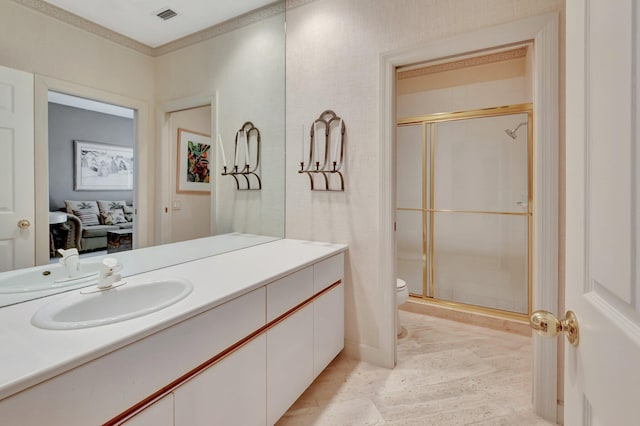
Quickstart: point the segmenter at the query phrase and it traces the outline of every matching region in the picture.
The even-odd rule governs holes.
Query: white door
[[[33,86],[33,74],[6,68],[0,66],[0,272],[34,265],[35,252],[34,199],[34,143],[33,120],[34,115]]]
[[[640,254],[640,119],[640,80],[639,5],[633,0],[568,0],[567,4],[566,81],[566,308],[575,312],[579,325],[579,342],[578,346],[565,345],[565,425],[640,425],[640,274],[638,258]]]

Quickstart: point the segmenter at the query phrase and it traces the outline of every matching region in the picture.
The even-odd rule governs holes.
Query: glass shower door
[[[474,307],[508,316],[525,316],[531,310],[531,242],[532,208],[531,204],[532,136],[530,125],[532,112],[530,103],[483,110],[428,115],[399,120],[396,137],[396,171],[397,183],[396,239],[398,276],[407,282],[410,294],[442,304],[461,304],[467,309]]]
[[[433,277],[434,297],[443,300],[525,314],[529,312],[530,296],[529,257],[530,211],[529,207],[530,181],[528,118],[526,113],[443,122],[435,124],[433,153],[430,174],[433,178],[433,207]],[[521,123],[526,123],[511,135],[506,130],[511,130]]]

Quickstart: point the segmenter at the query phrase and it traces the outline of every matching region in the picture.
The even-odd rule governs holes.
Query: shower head
[[[523,122],[519,124],[517,124],[519,125],[512,129],[505,129],[505,133],[513,139],[517,139],[517,131],[521,126],[529,124],[527,122]]]
[[[517,133],[516,135],[515,129],[505,129],[505,133],[513,139],[515,140],[517,137]]]

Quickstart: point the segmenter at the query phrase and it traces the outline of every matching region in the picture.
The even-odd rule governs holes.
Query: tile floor
[[[531,338],[409,312],[400,311],[401,322],[406,329],[398,341],[397,367],[393,370],[385,369],[339,355],[276,424],[280,426],[299,425],[421,425],[552,425],[533,414],[531,403]]]

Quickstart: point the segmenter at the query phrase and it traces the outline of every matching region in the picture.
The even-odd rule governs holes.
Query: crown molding
[[[281,0],[268,5],[210,27],[176,40],[154,48],[154,56],[160,56],[212,38],[237,29],[260,21],[285,12],[285,6]]]
[[[154,48],[125,36],[58,7],[41,0],[10,0],[19,4],[76,27],[151,57],[157,57],[209,39],[217,36],[260,21],[285,12],[286,9],[302,6],[316,0],[286,0],[286,6],[284,1],[278,1],[221,23],[176,40]]]

